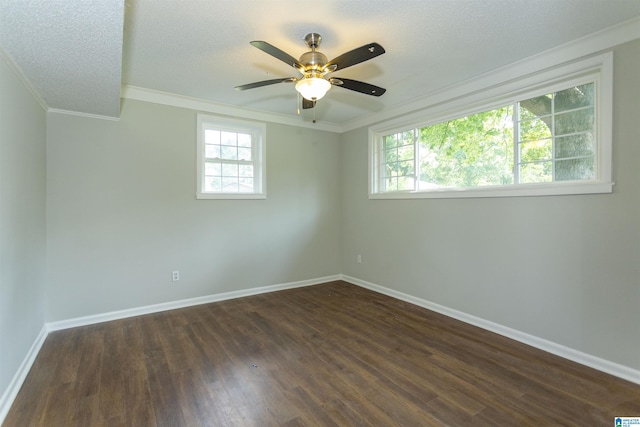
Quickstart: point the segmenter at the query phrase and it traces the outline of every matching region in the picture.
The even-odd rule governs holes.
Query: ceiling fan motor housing
[[[318,51],[312,50],[301,55],[300,61],[304,66],[306,72],[315,71],[319,71],[325,66],[328,61],[327,57],[322,53]]]
[[[328,61],[326,55],[316,50],[321,45],[322,37],[316,33],[310,33],[305,36],[305,42],[311,50],[301,55],[299,60],[304,66],[306,72],[321,71]]]

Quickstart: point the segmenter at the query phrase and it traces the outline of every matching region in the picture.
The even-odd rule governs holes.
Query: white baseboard
[[[271,292],[320,284],[342,279],[340,274],[312,279],[266,286],[199,297],[111,312],[54,322],[46,323],[37,337],[8,387],[0,399],[0,424],[1,426],[10,409],[49,332],[125,318],[214,302]]]
[[[447,316],[498,334],[526,344],[550,353],[640,385],[640,371],[626,366],[622,365],[537,337],[496,323],[474,316],[410,295],[346,275],[341,275],[342,280],[367,289],[399,299]]]
[[[456,310],[416,297],[362,280],[351,276],[338,274],[319,278],[229,292],[118,311],[111,312],[54,322],[46,323],[31,347],[9,385],[0,398],[0,426],[6,416],[41,348],[49,332],[59,330],[169,310],[265,293],[314,285],[340,280],[426,308],[430,310],[518,341],[570,360],[635,383],[640,384],[640,371],[563,346]]]
[[[65,320],[47,323],[46,326],[48,331],[53,331],[94,324],[103,322],[165,311],[237,298],[265,293],[314,285],[338,280],[342,280],[340,275],[332,275],[313,279],[259,287],[186,299],[151,305],[129,309],[110,312]]]
[[[9,385],[0,398],[0,424],[1,426],[5,418],[32,366],[48,334],[49,333],[45,325],[41,330],[18,369]]]

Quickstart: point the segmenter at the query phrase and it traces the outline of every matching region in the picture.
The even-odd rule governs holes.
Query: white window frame
[[[369,128],[369,199],[444,198],[498,197],[608,193],[613,192],[612,168],[613,53],[609,52],[566,64],[549,68],[544,71],[509,80],[503,84],[476,91],[468,95],[454,98],[412,114],[376,125]],[[596,113],[596,179],[587,181],[558,181],[546,183],[516,184],[476,187],[381,192],[378,168],[381,154],[380,150],[382,136],[424,127],[497,108],[515,102],[583,83],[595,81],[596,89],[594,106]]]
[[[196,199],[266,199],[266,125],[262,123],[228,118],[204,114],[197,114],[197,184]],[[251,134],[252,141],[252,161],[255,173],[254,178],[254,192],[210,192],[204,191],[205,185],[205,165],[206,161],[205,154],[205,132],[208,129]]]

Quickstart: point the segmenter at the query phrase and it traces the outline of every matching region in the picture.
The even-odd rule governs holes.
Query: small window
[[[488,107],[474,107],[472,111],[456,116],[450,109],[445,119],[434,120],[431,124],[371,129],[370,155],[371,159],[371,196],[375,198],[430,197],[488,197],[522,195],[573,194],[611,192],[611,187],[610,80],[610,73],[603,77],[600,69],[589,73],[583,72],[577,77],[567,77],[545,84],[540,82],[534,90],[526,87],[485,101]],[[472,103],[482,105],[481,99]]]
[[[227,119],[208,115],[198,114],[197,119],[198,134],[197,139],[197,160],[198,179],[197,199],[265,198],[265,141],[266,129],[265,125],[253,122]]]

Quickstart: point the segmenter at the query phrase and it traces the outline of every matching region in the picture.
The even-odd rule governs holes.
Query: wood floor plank
[[[48,336],[5,421],[5,427],[42,426],[233,426],[477,426],[609,425],[615,416],[640,416],[640,386],[594,370],[422,308],[340,281],[326,284],[258,295],[55,332]]]

